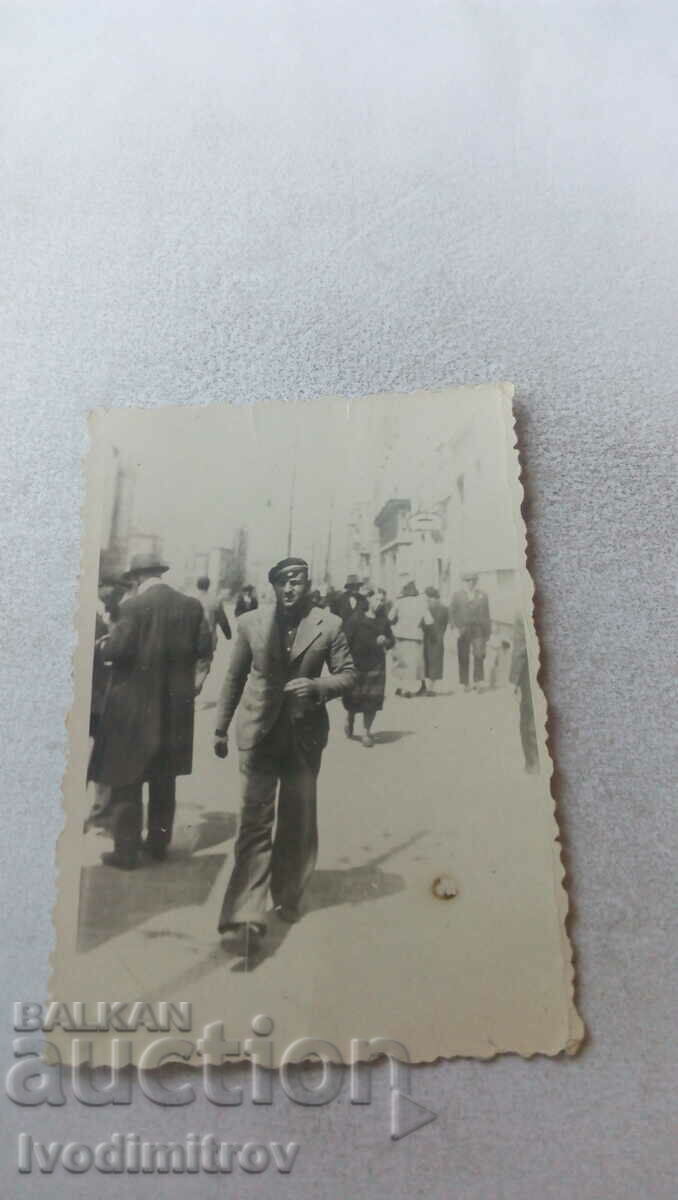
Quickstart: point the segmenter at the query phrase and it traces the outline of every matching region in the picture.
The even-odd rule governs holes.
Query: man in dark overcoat
[[[450,624],[458,629],[457,647],[460,682],[466,691],[470,691],[469,678],[469,662],[471,651],[473,654],[473,682],[475,687],[480,685],[484,678],[484,664],[487,642],[491,633],[491,625],[488,596],[477,587],[478,577],[476,573],[466,573],[461,577],[465,587],[454,594],[450,606]]]
[[[121,605],[119,617],[106,644],[105,654],[112,667],[111,680],[93,746],[88,778],[111,787],[110,823],[114,839],[114,852],[101,856],[107,865],[130,870],[138,864],[143,823],[142,786],[147,781],[149,790],[146,850],[154,859],[163,860],[172,837],[176,775],[191,774],[195,699],[210,666],[213,641],[199,600],[184,595],[163,582],[162,575],[170,568],[154,554],[139,554],[134,556],[127,577],[139,583],[135,596]]]
[[[242,809],[232,874],[225,894],[219,922],[219,932],[261,936],[267,928],[264,917],[269,889],[276,912],[284,921],[295,922],[300,914],[300,901],[317,860],[317,779],[330,728],[325,703],[349,691],[357,675],[339,617],[310,603],[309,565],[301,558],[287,558],[273,566],[268,577],[276,593],[276,604],[239,617],[237,634],[217,713],[214,753],[224,758],[228,751],[227,735],[234,714],[238,708],[237,739],[242,787]],[[272,838],[278,788],[276,838]],[[330,673],[320,677],[325,665]]]

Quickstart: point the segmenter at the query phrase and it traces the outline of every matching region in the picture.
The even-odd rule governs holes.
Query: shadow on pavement
[[[344,869],[317,869],[310,881],[304,899],[303,908],[305,915],[329,907],[347,904],[353,905],[380,899],[403,890],[406,886],[402,875],[381,871],[381,863],[407,848],[424,836],[424,831],[420,831],[404,842],[361,865]],[[273,913],[268,913],[269,925],[266,936],[256,949],[245,958],[240,957],[231,969],[236,973],[251,972],[268,959],[272,958],[285,940],[292,926],[282,921]]]
[[[103,865],[83,868],[81,872],[77,947],[78,953],[85,953],[161,913],[185,906],[199,905],[205,902],[225,860],[225,854],[213,854],[188,859],[180,852],[173,858],[171,853],[163,864],[150,864],[131,872],[118,871]]]
[[[237,827],[237,818],[234,813],[214,811],[208,811],[200,814],[198,820],[189,824],[184,822],[176,826],[173,841],[173,846],[176,854],[194,854],[204,849],[214,846],[234,837]]]
[[[357,904],[391,895],[402,890],[405,885],[402,877],[394,873],[386,873],[369,863],[362,866],[346,869],[316,870],[306,892],[304,907],[307,913],[342,904]],[[266,936],[258,946],[245,957],[241,955],[231,968],[234,973],[249,973],[275,955],[285,940],[292,927],[278,918],[273,911],[267,915],[268,927]]]
[[[409,730],[396,731],[394,730],[382,730],[371,733],[375,744],[387,744],[395,742],[413,734],[413,731]]]
[[[406,885],[401,875],[382,871],[381,866],[387,859],[408,848],[424,836],[427,831],[419,831],[410,838],[361,865],[345,869],[317,870],[310,881],[304,903],[305,913],[343,904],[358,904],[388,896],[403,890]],[[159,997],[179,994],[183,988],[204,979],[217,970],[229,969],[233,973],[250,973],[276,954],[294,927],[280,920],[273,911],[266,914],[268,926],[264,940],[246,955],[234,950],[233,945],[227,941],[219,943],[215,931],[215,945],[201,963],[193,963],[189,969],[163,982],[153,994]]]

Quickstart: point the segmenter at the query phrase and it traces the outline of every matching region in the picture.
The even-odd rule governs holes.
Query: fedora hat
[[[163,561],[160,556],[153,552],[144,552],[133,555],[128,569],[124,574],[122,578],[127,580],[131,579],[138,574],[147,572],[164,573],[170,569],[168,564]]]

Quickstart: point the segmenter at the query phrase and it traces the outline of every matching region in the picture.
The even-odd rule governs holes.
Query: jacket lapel
[[[299,658],[320,635],[323,618],[322,610],[316,609],[311,610],[302,620],[299,624],[290,656],[290,663]]]
[[[269,611],[260,608],[261,617],[259,625],[259,629],[266,660],[282,663],[283,658],[280,634],[276,617],[276,605],[272,604]]]

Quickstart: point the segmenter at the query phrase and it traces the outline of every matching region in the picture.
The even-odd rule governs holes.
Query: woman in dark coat
[[[343,699],[347,715],[345,727],[346,737],[353,738],[355,714],[362,714],[364,730],[362,743],[367,749],[374,745],[371,730],[376,714],[383,706],[385,687],[385,651],[393,647],[394,639],[389,622],[382,609],[381,598],[373,591],[369,591],[367,611],[359,607],[344,623],[344,629],[358,674],[357,680],[353,688]]]
[[[448,608],[441,603],[438,589],[428,586],[425,590],[428,606],[428,610],[432,618],[432,624],[424,625],[424,670],[428,695],[435,695],[435,690],[431,684],[442,679],[444,672],[444,639],[448,624]]]

